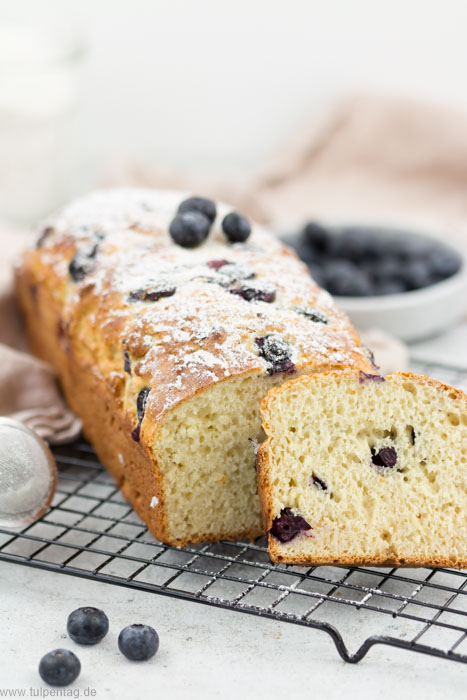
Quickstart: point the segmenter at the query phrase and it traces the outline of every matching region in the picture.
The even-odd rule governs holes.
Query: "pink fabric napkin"
[[[27,343],[14,296],[12,267],[20,252],[28,242],[28,236],[20,232],[11,233],[6,230],[1,230],[0,237],[3,252],[0,261],[0,416],[7,416],[19,420],[35,431],[38,435],[52,444],[68,442],[77,438],[81,430],[81,422],[67,407],[59,391],[55,374],[51,367],[28,353]]]

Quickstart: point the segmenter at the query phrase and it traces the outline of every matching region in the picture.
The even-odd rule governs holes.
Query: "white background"
[[[76,28],[89,45],[83,84],[84,103],[80,123],[82,157],[93,174],[112,159],[130,156],[159,167],[199,174],[241,175],[261,165],[282,141],[321,108],[353,90],[368,90],[407,94],[467,107],[467,2],[461,0],[315,0],[19,0],[0,0],[0,18],[10,17],[49,20]]]

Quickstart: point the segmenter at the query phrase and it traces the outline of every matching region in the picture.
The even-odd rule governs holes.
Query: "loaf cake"
[[[462,392],[428,377],[405,373],[397,373],[386,377],[354,370],[344,370],[298,378],[272,390],[262,402],[263,421],[268,438],[258,451],[258,476],[261,505],[270,556],[273,561],[294,564],[307,564],[467,567],[467,396]]]
[[[33,352],[56,367],[68,404],[83,419],[84,433],[130,503],[158,540],[176,545],[230,538],[254,537],[262,532],[255,469],[255,443],[263,440],[259,402],[269,389],[296,375],[346,367],[371,371],[371,359],[345,315],[337,310],[328,293],[318,288],[299,259],[272,235],[223,204],[174,192],[134,189],[98,191],[71,204],[42,225],[36,248],[26,251],[17,270],[17,290]]]

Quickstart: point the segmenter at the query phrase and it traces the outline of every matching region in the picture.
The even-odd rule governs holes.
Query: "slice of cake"
[[[467,567],[467,395],[426,376],[398,373],[385,378],[353,370],[343,370],[301,377],[270,391],[262,405],[263,424],[268,438],[261,446],[257,456],[259,490],[264,526],[268,537],[269,553],[272,561],[299,564],[386,565]]]

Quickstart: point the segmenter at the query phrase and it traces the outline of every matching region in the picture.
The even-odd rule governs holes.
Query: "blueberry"
[[[256,338],[255,342],[259,349],[259,356],[263,358],[269,365],[267,371],[271,375],[278,373],[294,373],[295,366],[291,359],[291,349],[289,344],[278,336],[269,335],[264,337]]]
[[[52,686],[66,686],[72,683],[78,676],[81,669],[81,665],[79,659],[72,651],[65,649],[56,649],[43,656],[39,664],[39,673],[44,682]]]
[[[175,243],[183,247],[189,248],[193,248],[198,246],[204,242],[208,235],[211,224],[210,220],[203,214],[197,211],[189,211],[179,214],[177,214],[170,224],[169,228],[169,232]]]
[[[150,392],[150,388],[148,387],[141,390],[138,395],[137,400],[137,406],[136,404],[137,411],[138,423],[136,427],[131,434],[134,441],[139,442],[140,438],[141,423],[144,417],[145,409],[148,396]]]
[[[309,222],[304,226],[302,233],[302,239],[309,250],[320,255],[326,254],[330,253],[333,247],[334,237],[325,227],[316,222]]]
[[[261,301],[266,303],[270,303],[274,302],[276,295],[276,288],[271,284],[266,282],[260,283],[255,284],[249,283],[245,283],[238,287],[230,290],[230,293],[237,295],[249,302],[252,301]]]
[[[313,322],[317,323],[328,324],[329,320],[327,316],[319,309],[314,307],[308,306],[303,307],[298,307],[294,310],[299,314],[302,315],[309,319]]]
[[[280,515],[274,519],[270,532],[270,534],[283,543],[289,542],[301,532],[310,530],[312,528],[302,516],[293,514],[290,508],[281,509]]]
[[[373,287],[366,274],[354,264],[348,261],[342,260],[337,260],[326,264],[324,272],[325,285],[330,293],[340,296],[370,296],[373,292]]]
[[[46,226],[41,232],[39,237],[36,242],[36,247],[37,249],[41,248],[44,244],[47,238],[49,238],[54,232],[55,231],[54,227],[50,226]]]
[[[178,208],[178,213],[183,213],[195,211],[202,214],[212,223],[216,217],[216,205],[212,200],[197,196],[193,196],[181,202]]]
[[[400,294],[406,291],[406,285],[401,281],[393,280],[379,283],[374,285],[374,294],[377,295]]]
[[[92,645],[101,641],[106,635],[109,629],[109,621],[105,613],[100,609],[93,607],[82,607],[73,611],[69,616],[67,622],[67,630],[68,634],[72,640],[79,644],[86,645]]]
[[[94,270],[96,263],[95,259],[83,253],[77,252],[70,262],[69,267],[69,273],[74,282],[78,282],[84,279],[88,274]]]
[[[400,279],[401,267],[400,261],[393,257],[388,257],[378,263],[373,265],[371,271],[370,271],[375,283],[380,284],[387,282],[392,282]]]
[[[461,266],[461,259],[457,254],[441,247],[436,247],[431,253],[428,259],[428,263],[432,274],[439,280],[445,279],[457,273]]]
[[[128,299],[129,302],[142,301],[149,301],[154,302],[164,297],[169,297],[175,294],[176,288],[171,283],[161,282],[159,285],[155,284],[145,289],[140,289],[130,292]]]
[[[122,654],[127,658],[134,661],[142,661],[147,660],[156,654],[159,646],[159,637],[156,631],[151,626],[140,624],[133,624],[122,629],[118,638],[118,646]]]
[[[251,233],[251,226],[248,220],[242,215],[236,212],[231,212],[225,216],[222,222],[222,228],[227,237],[228,240],[233,243],[246,241],[249,237]]]
[[[336,238],[335,245],[335,254],[357,263],[364,260],[375,260],[380,258],[383,254],[383,246],[379,240],[379,236],[370,230],[361,228],[351,228],[343,230],[341,234]]]
[[[131,362],[129,353],[125,350],[123,354],[124,362],[124,371],[131,375]]]
[[[433,280],[430,273],[430,269],[426,262],[422,260],[414,260],[407,263],[404,267],[402,273],[408,289],[412,290],[425,287],[431,284]]]
[[[359,383],[363,384],[364,383],[368,381],[381,382],[386,382],[385,378],[381,375],[377,374],[370,374],[360,370],[359,375]]]
[[[394,447],[384,447],[377,451],[372,446],[371,451],[371,459],[373,464],[380,467],[388,468],[392,468],[396,465],[397,459],[397,453]]]
[[[324,287],[325,285],[325,276],[323,267],[315,263],[308,263],[308,269],[310,274],[314,282],[319,286]]]
[[[326,491],[328,488],[325,482],[321,479],[315,475],[313,473],[312,478],[312,482],[313,484],[317,489]]]

